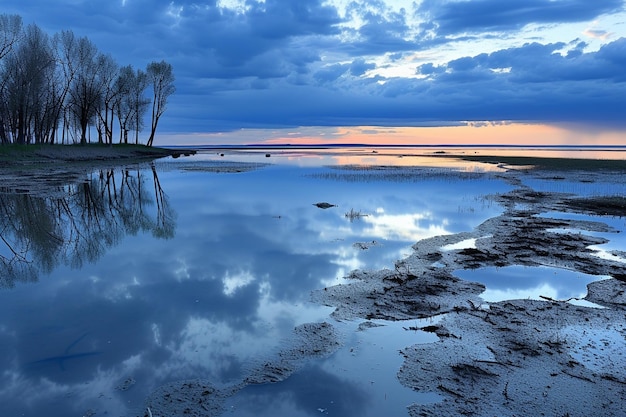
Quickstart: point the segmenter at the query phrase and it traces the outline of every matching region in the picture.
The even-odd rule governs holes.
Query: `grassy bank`
[[[116,144],[112,145],[92,144],[85,145],[6,145],[0,146],[0,168],[4,167],[19,166],[23,167],[42,164],[78,162],[113,161],[149,160],[169,156],[178,156],[190,152],[186,152],[155,147],[148,147],[144,145],[138,145]]]

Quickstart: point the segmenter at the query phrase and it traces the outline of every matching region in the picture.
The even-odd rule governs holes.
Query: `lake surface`
[[[486,196],[509,191],[513,187],[494,173],[498,167],[441,158],[437,161],[400,154],[292,152],[268,156],[263,153],[232,152],[222,156],[212,152],[125,169],[97,170],[82,183],[57,187],[44,196],[5,190],[0,196],[0,379],[0,416],[130,416],[141,412],[145,400],[159,385],[199,377],[223,388],[240,383],[254,365],[271,357],[292,342],[294,326],[327,321],[338,329],[343,347],[330,356],[307,361],[292,375],[279,383],[248,386],[227,400],[225,415],[242,416],[381,416],[405,416],[410,403],[439,401],[438,395],[411,391],[398,383],[396,374],[403,360],[398,351],[406,346],[434,341],[435,335],[413,330],[429,323],[375,321],[376,327],[360,327],[363,321],[339,322],[330,317],[332,309],[309,302],[310,291],[341,283],[353,269],[393,269],[396,261],[410,255],[412,245],[424,238],[467,231],[504,210]],[[579,296],[584,279],[567,291],[569,276],[558,284],[523,279],[524,274],[537,277],[536,271],[519,269],[504,271],[514,278],[503,283],[491,269],[484,278],[490,295],[499,299],[510,293],[532,297],[526,289],[555,287],[555,296]],[[325,210],[314,205],[322,201],[335,205]]]

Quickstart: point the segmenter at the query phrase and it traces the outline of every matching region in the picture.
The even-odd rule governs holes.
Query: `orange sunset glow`
[[[382,145],[380,144],[401,145],[505,145],[509,144],[528,145],[618,145],[623,144],[624,138],[623,133],[610,131],[592,133],[554,126],[531,124],[507,124],[495,125],[492,124],[478,127],[473,125],[442,127],[399,127],[395,128],[367,127],[339,127],[333,137],[332,142],[351,144]],[[330,138],[322,136],[307,136],[295,137],[289,135],[273,138],[263,142],[267,144],[278,144],[285,143],[306,145],[307,144],[327,144]]]
[[[252,144],[263,145],[278,145],[282,144],[303,145],[325,145],[348,144],[381,145],[511,145],[524,145],[535,146],[539,145],[568,146],[596,145],[613,146],[624,144],[624,132],[615,130],[589,130],[574,125],[564,126],[537,124],[495,124],[469,124],[460,126],[418,127],[379,127],[371,126],[349,127],[307,127],[287,129],[244,129],[232,132],[192,134],[185,133],[164,136],[163,141],[172,144],[196,145],[200,144],[217,145],[248,145]]]

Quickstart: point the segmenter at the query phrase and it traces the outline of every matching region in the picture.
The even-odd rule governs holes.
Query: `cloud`
[[[600,40],[605,40],[611,37],[613,34],[604,30],[598,29],[593,29],[589,28],[584,31],[583,34],[591,38],[602,39]]]
[[[295,48],[292,42],[312,36],[329,36],[337,33],[335,26],[341,21],[334,8],[323,4],[317,0],[307,0],[296,2],[281,0],[269,0],[265,2],[248,1],[245,13],[237,13],[214,6],[199,7],[194,4],[183,6],[180,18],[172,32],[172,42],[171,49],[182,48],[187,49],[187,53],[198,57],[204,62],[210,62],[226,71],[235,71],[234,76],[241,75],[241,69],[252,63],[252,68],[258,71],[275,65],[288,66],[292,65],[298,67],[301,62],[307,63],[318,57],[307,52],[303,53]],[[302,56],[308,57],[303,61]]]
[[[304,0],[296,2],[286,0],[248,1],[242,13],[222,6],[215,1],[201,2],[182,0],[128,0],[123,7],[119,2],[110,2],[101,5],[88,1],[56,2],[39,2],[31,0],[26,5],[9,7],[9,12],[21,14],[26,10],[28,18],[52,33],[66,29],[72,29],[80,35],[87,35],[105,51],[112,45],[123,59],[129,59],[135,64],[133,57],[141,57],[145,60],[166,58],[176,62],[196,59],[208,65],[207,70],[212,77],[214,72],[220,76],[235,69],[233,76],[245,74],[247,65],[253,62],[255,70],[263,70],[271,62],[282,66],[293,59],[296,67],[304,54],[298,53],[291,43],[295,40],[310,37],[334,35],[338,33],[337,24],[341,22],[336,9],[319,0]],[[282,75],[281,72],[274,71],[275,75]]]
[[[224,131],[245,128],[264,128],[296,126],[391,125],[409,126],[466,121],[493,120],[606,123],[622,126],[625,122],[617,110],[624,106],[623,39],[614,39],[609,34],[615,33],[624,4],[623,0],[473,0],[421,1],[305,0],[301,1],[279,0],[227,2],[180,0],[129,0],[94,6],[93,2],[77,0],[51,3],[38,0],[7,0],[6,11],[25,15],[25,21],[37,23],[51,33],[68,28],[93,40],[103,52],[110,52],[119,63],[143,67],[152,60],[164,59],[174,66],[177,91],[159,125],[159,133]],[[591,22],[586,33],[555,34],[562,23]],[[602,16],[602,30],[594,21]],[[573,38],[585,36],[586,43]]]
[[[325,67],[314,74],[314,78],[320,82],[325,83],[323,82],[328,82],[335,81],[345,73],[350,70],[350,66],[343,64],[335,64],[330,66]]]
[[[363,58],[359,58],[354,60],[350,66],[350,74],[357,77],[363,75],[368,71],[376,68],[376,64],[366,62]]]
[[[605,45],[596,52],[584,52],[585,44],[578,42],[573,44],[557,43],[546,44],[531,43],[518,47],[451,60],[440,65],[429,63],[418,66],[416,70],[423,78],[365,78],[352,76],[348,65],[335,64],[315,73],[313,77],[305,76],[306,82],[292,83],[287,79],[271,81],[270,88],[214,91],[212,100],[205,102],[201,112],[208,114],[226,125],[252,127],[319,125],[337,126],[346,125],[416,125],[435,120],[443,121],[458,120],[499,120],[553,122],[612,123],[623,126],[623,118],[619,115],[626,96],[626,86],[623,73],[626,37]],[[211,130],[210,123],[205,123],[204,128]]]
[[[624,2],[620,0],[599,0],[591,2],[584,0],[484,0],[466,1],[450,0],[446,1],[434,0],[424,0],[419,7],[416,13],[425,19],[426,23],[421,27],[426,30],[434,30],[438,36],[457,35],[467,33],[480,33],[486,31],[505,31],[516,30],[533,23],[559,23],[589,21],[601,15],[621,11],[624,7]]]
[[[412,50],[415,46],[413,39],[413,31],[408,12],[403,8],[396,10],[385,2],[379,1],[362,2],[352,1],[347,7],[346,12],[350,20],[359,22],[358,27],[351,30],[344,27],[344,37],[353,39],[341,46],[351,54],[376,54]]]
[[[626,63],[626,38],[620,38],[620,39],[601,48],[596,55],[597,58],[606,65],[616,81],[626,81],[626,75],[623,70],[624,70]]]
[[[579,42],[564,55],[558,52],[567,46],[563,43],[546,44],[532,43],[516,48],[505,49],[488,54],[481,54],[474,57],[467,57],[452,61],[447,64],[447,68],[452,70],[451,74],[473,71],[492,73],[496,69],[509,69],[506,73],[494,77],[517,83],[546,83],[558,81],[569,82],[595,80],[611,83],[623,80],[623,72],[621,68],[624,62],[623,55],[626,44],[626,38],[622,38],[616,41],[606,45],[596,52],[584,54],[582,50],[587,45]],[[439,77],[449,77],[451,73],[445,73]],[[584,83],[579,85],[584,88]]]

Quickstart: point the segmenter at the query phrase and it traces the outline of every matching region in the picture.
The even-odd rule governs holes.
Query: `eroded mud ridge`
[[[396,263],[394,270],[352,272],[349,283],[316,291],[313,295],[315,301],[337,308],[333,314],[338,319],[373,318],[395,320],[444,315],[438,324],[422,329],[438,334],[438,342],[408,347],[402,351],[405,361],[397,376],[403,384],[418,391],[440,393],[445,399],[441,402],[425,405],[410,405],[410,416],[507,415],[545,415],[554,416],[623,415],[623,405],[626,400],[626,368],[624,364],[626,349],[626,263],[622,262],[623,251],[615,251],[610,258],[601,258],[590,246],[606,243],[597,233],[619,233],[602,221],[602,215],[623,216],[624,200],[616,197],[579,198],[568,194],[540,193],[513,181],[519,187],[510,193],[493,197],[506,209],[502,215],[488,220],[470,232],[427,239],[417,243],[411,256]],[[518,300],[488,303],[480,298],[485,286],[456,278],[453,271],[515,265],[559,268],[597,276],[599,280],[589,285],[585,300],[596,305],[582,306],[548,298],[537,300]],[[598,221],[574,220],[571,213],[595,215]],[[445,247],[470,239],[476,244],[456,249]]]
[[[302,324],[294,329],[294,337],[292,341],[275,355],[268,358],[259,358],[259,362],[251,365],[247,376],[239,383],[224,387],[217,387],[213,385],[212,381],[200,379],[177,381],[160,387],[147,398],[143,407],[133,415],[147,417],[192,416],[201,417],[222,415],[224,411],[224,401],[248,385],[277,382],[285,379],[298,370],[305,360],[322,357],[330,354],[337,350],[340,346],[335,328],[327,322]]]

